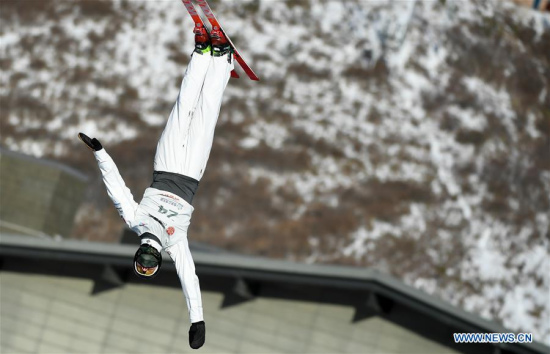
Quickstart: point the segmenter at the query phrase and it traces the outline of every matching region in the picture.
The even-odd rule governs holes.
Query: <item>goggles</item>
[[[159,251],[155,249],[155,248],[148,244],[142,244],[137,251],[134,258],[134,270],[136,274],[140,277],[145,278],[151,278],[155,276],[160,268],[162,263],[162,257]]]
[[[158,266],[152,267],[144,267],[137,262],[134,263],[136,273],[141,276],[149,277],[154,276],[158,269]]]

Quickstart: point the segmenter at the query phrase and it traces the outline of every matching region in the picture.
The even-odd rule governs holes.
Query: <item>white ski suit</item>
[[[201,55],[194,52],[183,79],[179,94],[158,144],[154,162],[155,174],[159,171],[190,177],[197,185],[202,176],[208,160],[224,91],[233,68],[233,60],[229,61],[227,56],[216,57],[206,54]],[[161,245],[151,239],[141,240],[166,251],[174,261],[186,300],[191,323],[203,321],[203,311],[199,283],[187,238],[187,231],[194,208],[181,196],[166,190],[151,187],[146,189],[142,201],[137,205],[112,159],[103,148],[95,154],[108,194],[122,218],[131,229],[139,235],[146,233],[154,234],[161,241]]]

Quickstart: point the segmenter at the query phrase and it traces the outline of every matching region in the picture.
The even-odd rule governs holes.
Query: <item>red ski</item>
[[[201,24],[205,29],[204,23],[202,19],[195,9],[195,8],[191,0],[182,0],[182,2],[186,8],[193,20],[195,24]],[[232,69],[231,73],[231,77],[235,78],[239,78],[240,77],[236,71]]]
[[[217,20],[212,11],[206,0],[196,0],[197,3],[201,8],[208,19],[208,20],[213,27],[216,26],[220,28],[220,29],[228,40],[232,48],[233,48],[235,60],[240,64],[242,68],[251,80],[259,81],[259,78],[247,64],[244,60],[227,34]],[[185,2],[191,0],[181,0]],[[192,10],[196,13],[194,9]]]

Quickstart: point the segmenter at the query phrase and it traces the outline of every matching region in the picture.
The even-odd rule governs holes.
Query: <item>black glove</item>
[[[79,133],[78,136],[82,142],[83,141],[91,150],[95,151],[99,151],[103,148],[100,142],[95,138],[92,139],[83,133]]]
[[[199,322],[193,323],[192,324],[189,331],[189,343],[191,348],[193,349],[197,349],[201,347],[204,343],[205,341],[205,324],[204,320]]]

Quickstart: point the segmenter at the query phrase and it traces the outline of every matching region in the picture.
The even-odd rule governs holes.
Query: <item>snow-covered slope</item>
[[[212,4],[223,25],[262,81],[232,80],[227,90],[209,166],[198,193],[189,237],[238,251],[315,262],[343,263],[375,267],[390,273],[419,288],[483,316],[501,321],[509,328],[535,333],[535,339],[550,343],[549,273],[550,175],[550,15],[516,7],[505,1],[219,1]],[[98,176],[93,159],[75,138],[80,130],[100,139],[113,156],[137,199],[150,181],[155,144],[169,112],[192,49],[192,22],[177,0],[152,2],[1,2],[1,145],[38,156],[53,157]],[[90,187],[89,200],[82,208],[74,237],[93,239],[117,239],[122,226],[96,178]]]

